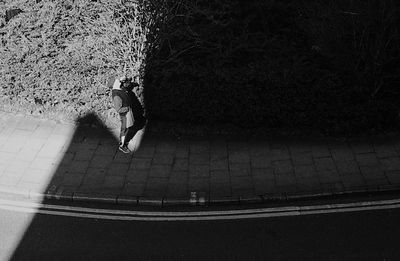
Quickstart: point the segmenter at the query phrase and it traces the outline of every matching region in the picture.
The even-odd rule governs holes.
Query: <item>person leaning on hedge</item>
[[[132,100],[132,94],[131,94],[133,87],[137,83],[132,83],[132,79],[125,77],[118,78],[114,76],[109,78],[108,86],[112,88],[112,97],[115,110],[117,111],[120,117],[121,123],[120,133],[119,150],[125,153],[132,153],[128,147],[129,140],[133,137],[134,133],[134,124],[135,120],[132,108],[133,108],[134,104]],[[132,89],[129,88],[132,87]]]

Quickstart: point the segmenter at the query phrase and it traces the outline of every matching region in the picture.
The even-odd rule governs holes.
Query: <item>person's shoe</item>
[[[126,146],[119,146],[119,150],[124,153],[126,154],[131,153],[130,149],[125,145]]]

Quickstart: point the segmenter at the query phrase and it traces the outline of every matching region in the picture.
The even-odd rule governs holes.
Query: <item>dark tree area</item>
[[[351,132],[369,128],[389,128],[397,126],[399,107],[400,64],[399,60],[400,40],[399,3],[395,1],[327,1],[317,0],[297,1],[293,0],[269,1],[256,0],[250,1],[231,0],[166,1],[171,14],[166,21],[157,25],[156,46],[149,52],[146,73],[146,89],[147,105],[152,117],[174,121],[212,124],[219,123],[232,123],[248,128],[263,126],[283,128],[321,128],[325,130]]]
[[[399,18],[400,4],[393,0],[299,0],[137,0],[49,1],[8,0],[0,4],[2,10],[22,10],[10,16],[10,11],[1,14],[0,29],[0,79],[1,101],[15,107],[65,114],[75,117],[93,111],[107,117],[112,116],[111,101],[105,83],[110,73],[127,73],[133,76],[140,75],[140,97],[151,120],[203,125],[232,124],[245,128],[323,129],[332,132],[353,133],[370,128],[389,129],[398,127],[400,68],[400,23]]]

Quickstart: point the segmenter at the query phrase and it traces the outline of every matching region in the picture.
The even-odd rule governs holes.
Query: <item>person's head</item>
[[[135,82],[131,80],[133,79],[129,77],[124,81],[122,83],[122,88],[128,91],[132,91],[135,87],[140,86]]]

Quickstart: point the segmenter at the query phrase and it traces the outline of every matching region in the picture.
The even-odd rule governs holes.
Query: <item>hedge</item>
[[[147,61],[145,95],[149,112],[156,118],[172,121],[201,123],[211,125],[217,123],[234,123],[247,129],[262,126],[270,128],[321,128],[327,130],[351,132],[371,128],[388,128],[397,127],[400,95],[398,87],[400,72],[399,52],[400,40],[399,3],[395,1],[325,1],[321,0],[303,1],[265,1],[214,0],[210,1],[182,1],[186,4],[170,4],[176,15],[166,24],[160,25],[159,45],[151,51]]]

